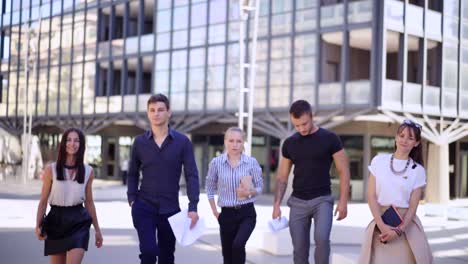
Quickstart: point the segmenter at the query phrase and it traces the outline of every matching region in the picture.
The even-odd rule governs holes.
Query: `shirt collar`
[[[174,139],[175,138],[175,134],[173,129],[169,127],[168,131],[168,135],[170,139]],[[145,132],[145,135],[148,140],[152,138],[153,136],[152,130],[150,129]]]
[[[222,155],[221,153],[221,158],[223,163],[229,163],[228,156],[226,152],[225,151]],[[242,153],[240,159],[240,163],[247,163],[247,159],[246,155]]]

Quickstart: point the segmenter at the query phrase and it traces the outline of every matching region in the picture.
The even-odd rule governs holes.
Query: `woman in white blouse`
[[[36,227],[36,235],[39,240],[45,240],[44,256],[50,256],[51,263],[81,263],[85,252],[88,248],[90,225],[93,224],[95,231],[95,244],[99,249],[102,245],[103,239],[98,222],[92,192],[93,172],[91,166],[84,164],[85,138],[82,132],[75,128],[70,128],[64,132],[61,139],[57,161],[46,167],[43,176],[43,186],[37,212]],[[50,213],[44,218],[48,202],[51,207]]]
[[[224,264],[244,264],[246,259],[245,245],[253,230],[256,224],[256,212],[253,204],[256,200],[256,196],[261,193],[263,185],[262,172],[260,167],[256,159],[243,154],[244,138],[244,133],[240,128],[232,127],[226,130],[224,141],[226,152],[215,158],[210,162],[208,173],[206,180],[206,191],[213,214],[218,220],[220,227],[220,234]],[[214,200],[215,193],[219,194],[217,204],[222,208],[221,213],[219,213]]]
[[[370,174],[368,180],[368,203],[374,219],[370,223],[366,230],[365,240],[362,246],[359,263],[365,264],[370,263],[384,264],[389,263],[433,263],[433,257],[421,223],[416,214],[417,208],[426,184],[426,173],[423,165],[421,139],[421,126],[410,120],[406,120],[399,126],[395,139],[395,152],[391,154],[380,154],[374,157],[369,168]],[[391,206],[397,209],[402,221],[398,226],[389,225],[388,220],[386,225],[381,215]]]

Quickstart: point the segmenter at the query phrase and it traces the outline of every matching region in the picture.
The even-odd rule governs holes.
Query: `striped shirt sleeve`
[[[261,194],[263,188],[263,184],[262,171],[260,166],[258,162],[255,158],[252,158],[252,182],[257,194]]]
[[[205,189],[209,200],[214,199],[214,196],[217,190],[218,177],[215,162],[216,164],[216,159],[214,159],[210,162],[206,179],[206,184]]]

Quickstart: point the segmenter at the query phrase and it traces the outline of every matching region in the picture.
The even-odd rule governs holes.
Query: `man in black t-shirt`
[[[289,226],[294,250],[294,264],[309,264],[310,234],[311,222],[314,218],[314,238],[316,247],[314,257],[316,264],[329,263],[330,247],[330,234],[333,217],[333,207],[334,199],[331,195],[330,167],[334,160],[339,175],[340,183],[340,198],[335,211],[338,215],[337,220],[343,220],[347,215],[347,207],[350,176],[347,156],[337,135],[332,132],[317,126],[313,123],[312,109],[309,103],[303,100],[298,100],[290,106],[290,115],[291,121],[297,132],[285,140],[282,147],[282,157],[280,161],[276,182],[274,206],[272,217],[275,219],[281,217],[280,205],[286,190],[288,179],[292,166],[294,166],[293,192],[287,203],[290,208]]]

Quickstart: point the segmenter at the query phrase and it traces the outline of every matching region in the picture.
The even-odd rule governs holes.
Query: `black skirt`
[[[66,207],[51,205],[51,209],[45,220],[45,229],[47,237],[45,241],[44,256],[65,253],[70,250],[76,248],[82,248],[87,252],[89,240],[90,227],[92,223],[92,219],[87,210],[82,204],[74,206]]]

